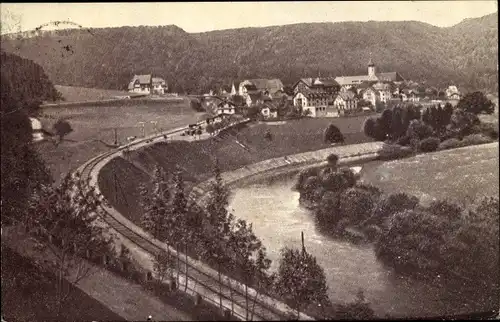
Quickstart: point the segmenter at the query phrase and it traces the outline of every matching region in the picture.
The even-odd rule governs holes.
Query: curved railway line
[[[100,207],[104,210],[101,219],[110,227],[149,254],[154,255],[166,250],[176,257],[176,251],[168,245],[163,244],[160,248],[161,243],[137,232],[130,228],[113,214],[113,208],[107,205]],[[190,287],[188,287],[192,293],[201,295],[203,299],[213,303],[214,305],[219,306],[220,283],[217,276],[217,272],[209,267],[202,269],[192,264],[199,261],[190,258],[187,265],[189,268],[188,279],[194,281],[196,290]],[[114,155],[118,155],[122,151],[141,144],[152,142],[159,138],[164,138],[164,134],[169,135],[180,133],[188,129],[188,126],[185,127],[159,133],[152,136],[137,140],[109,151],[91,159],[78,168],[74,173],[79,172],[81,180],[85,180],[90,183],[93,171],[100,163]],[[223,305],[224,309],[230,310],[234,309],[233,315],[240,320],[247,320],[246,316],[246,296],[243,286],[237,282],[231,282],[230,286],[227,283],[227,278],[223,276],[222,291]],[[288,308],[285,304],[281,303],[281,310],[276,307],[268,301],[264,301],[261,299],[268,296],[259,293],[260,298],[254,301],[254,293],[249,291],[248,294],[248,316],[253,320],[281,320],[287,316],[282,308]],[[185,268],[186,265],[185,256],[179,252],[180,261]],[[204,121],[196,123],[202,125]],[[308,320],[312,318],[304,316]],[[276,300],[268,298],[274,302]]]

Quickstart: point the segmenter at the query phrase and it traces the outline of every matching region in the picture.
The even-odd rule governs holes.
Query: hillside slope
[[[35,60],[45,68],[54,82],[59,84],[118,89],[124,89],[133,73],[157,73],[166,78],[175,91],[204,91],[211,87],[230,84],[235,79],[258,77],[278,77],[288,84],[302,76],[330,75],[335,76],[365,73],[370,53],[381,71],[398,70],[405,78],[440,86],[454,83],[469,90],[476,89],[494,92],[498,90],[497,71],[498,13],[479,18],[466,20],[452,27],[441,28],[417,21],[389,22],[373,22],[309,23],[259,28],[243,28],[190,34],[175,26],[151,27],[127,27],[95,29],[91,33],[85,30],[66,30],[24,39],[2,41],[2,48]]]

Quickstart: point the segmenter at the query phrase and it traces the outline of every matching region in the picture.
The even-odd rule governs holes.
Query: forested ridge
[[[115,89],[125,89],[133,74],[152,73],[165,77],[173,91],[199,92],[224,85],[229,86],[232,81],[250,78],[281,78],[286,85],[292,83],[300,77],[354,75],[365,74],[370,52],[380,71],[397,71],[405,78],[441,87],[455,84],[465,91],[481,90],[493,93],[498,91],[497,64],[498,58],[498,14],[494,13],[480,18],[468,19],[452,27],[442,28],[415,21],[391,22],[373,22],[308,23],[258,28],[245,28],[196,33],[188,33],[174,25],[155,27],[124,27],[87,30],[77,29],[43,33],[33,38],[2,39],[2,49],[32,59],[44,68],[55,84]]]

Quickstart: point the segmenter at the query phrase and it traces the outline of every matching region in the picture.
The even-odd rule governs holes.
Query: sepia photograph
[[[309,320],[500,320],[498,1],[325,1],[0,3],[1,235],[1,321],[266,321]]]

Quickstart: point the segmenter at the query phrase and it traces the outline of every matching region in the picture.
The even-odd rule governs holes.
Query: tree
[[[255,295],[252,306],[251,312],[250,321],[253,321],[255,306],[259,293],[259,288],[269,289],[273,285],[274,281],[274,275],[268,276],[267,272],[269,269],[271,264],[271,260],[267,256],[265,247],[261,246],[258,250],[256,259],[254,261],[253,270],[251,274],[252,278],[251,285],[257,285]]]
[[[407,134],[412,140],[419,141],[431,136],[433,131],[431,127],[423,122],[418,120],[412,120],[409,125],[408,129],[407,130]]]
[[[339,159],[338,155],[337,155],[333,153],[327,156],[328,167],[333,170],[336,170],[338,161]]]
[[[372,223],[378,225],[385,225],[387,221],[394,213],[399,212],[406,210],[410,210],[415,209],[419,202],[419,199],[413,196],[411,196],[405,193],[394,193],[380,199],[373,210],[372,216],[363,224],[365,226]]]
[[[45,248],[49,250],[55,260],[52,264],[56,272],[58,282],[56,287],[57,293],[56,299],[59,312],[71,293],[71,288],[65,289],[65,279],[68,279],[71,284],[77,284],[92,273],[91,267],[84,258],[89,254],[104,254],[110,247],[112,240],[106,229],[98,225],[97,221],[102,211],[100,207],[102,197],[96,194],[93,188],[89,188],[88,183],[80,179],[78,174],[74,177],[69,174],[63,179],[59,187],[44,186],[34,194],[29,203],[31,217],[27,226],[47,237],[40,240]]]
[[[349,188],[342,193],[340,199],[340,210],[341,216],[349,219],[351,223],[358,224],[363,221],[370,217],[375,204],[371,194],[367,191],[361,189],[355,188]]]
[[[402,108],[401,108],[397,106],[392,109],[391,129],[391,138],[393,139],[397,139],[404,135],[406,131],[406,127],[405,129],[403,125],[402,112]]]
[[[281,250],[281,256],[278,270],[276,283],[275,287],[277,292],[289,303],[296,309],[297,315],[299,319],[301,310],[312,304],[316,304],[324,305],[329,302],[327,291],[326,278],[323,268],[317,262],[315,257],[303,250],[293,249],[286,247]]]
[[[465,136],[472,134],[475,126],[481,123],[477,115],[472,113],[466,112],[460,109],[455,109],[451,117],[450,122],[447,128],[454,133],[461,139]]]
[[[59,144],[63,139],[64,137],[73,131],[72,127],[71,126],[68,121],[61,119],[59,119],[53,126],[53,130],[55,134],[56,135],[57,135],[59,139]]]
[[[0,195],[2,208],[1,224],[16,222],[22,222],[25,218],[28,200],[32,194],[43,185],[48,184],[52,181],[51,175],[41,158],[36,152],[32,142],[32,131],[29,116],[38,116],[40,101],[54,96],[56,91],[41,67],[33,62],[2,51],[1,56],[0,104],[1,140],[1,191]]]
[[[268,129],[267,129],[264,136],[265,139],[271,141],[273,137],[271,131]]]
[[[210,124],[209,123],[206,127],[206,132],[211,135],[215,132],[215,128],[214,125]]]
[[[386,134],[383,130],[379,125],[378,120],[378,118],[375,118],[371,117],[366,119],[363,125],[363,131],[365,135],[374,139],[378,141],[382,141],[386,139]]]
[[[171,211],[171,216],[170,221],[172,224],[169,235],[171,242],[176,241],[176,247],[178,259],[178,263],[180,263],[179,257],[180,245],[184,244],[185,252],[185,290],[187,290],[188,284],[188,250],[187,248],[189,244],[194,245],[197,243],[198,236],[198,232],[200,229],[200,223],[198,219],[197,213],[191,214],[188,210],[188,204],[184,189],[184,182],[180,170],[177,169],[174,176]]]
[[[170,195],[167,177],[163,169],[156,165],[151,182],[152,189],[148,189],[143,184],[140,188],[140,193],[141,197],[140,202],[144,212],[141,218],[142,226],[151,233],[153,237],[161,241],[167,241],[168,232],[171,228],[168,214],[171,210],[169,203],[170,203]]]
[[[203,256],[217,264],[217,268],[220,288],[220,305],[222,309],[222,276],[221,274],[222,264],[228,262],[226,248],[233,217],[227,210],[229,192],[226,186],[224,186],[218,162],[216,161],[214,172],[214,179],[211,183],[211,187],[209,196],[205,204],[205,208],[207,216],[204,226],[204,236],[209,236],[203,240],[202,248]]]
[[[466,94],[458,103],[456,107],[457,108],[469,113],[478,114],[482,113],[491,114],[494,112],[494,103],[485,96],[482,92],[477,91],[472,93]]]
[[[324,142],[327,143],[343,143],[344,141],[344,137],[338,128],[334,124],[330,123],[327,127],[324,132]]]
[[[170,254],[168,251],[161,251],[154,256],[153,267],[154,272],[155,272],[157,277],[160,284],[168,277],[173,278],[173,271],[174,265],[172,262]]]
[[[232,252],[233,258],[232,262],[234,263],[242,274],[245,287],[246,320],[248,320],[249,314],[249,308],[248,285],[254,281],[255,275],[255,262],[253,261],[253,257],[257,251],[259,251],[262,247],[261,243],[252,231],[252,224],[247,224],[243,219],[238,219],[235,225],[235,229],[231,233],[229,240],[229,251]]]

